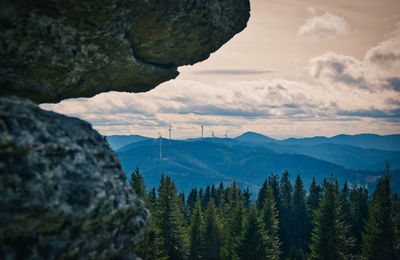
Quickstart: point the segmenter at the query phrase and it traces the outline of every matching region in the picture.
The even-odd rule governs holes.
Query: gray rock
[[[35,1],[21,0],[1,0],[0,8],[0,95],[11,94],[29,98],[36,102],[57,102],[63,99],[73,97],[89,97],[102,92],[115,91],[141,92],[150,90],[162,82],[175,78],[178,74],[177,66],[194,63],[205,59],[238,32],[245,28],[249,15],[249,0],[176,0],[172,1],[138,0],[114,0],[102,1],[82,0],[78,1],[68,0],[64,1],[48,0]]]
[[[124,255],[131,259],[135,258],[131,251],[134,244],[141,240],[149,224],[150,219],[148,211],[144,208],[144,204],[132,191],[121,168],[118,157],[109,147],[106,141],[87,123],[81,120],[42,110],[35,104],[28,100],[16,97],[4,96],[0,98],[0,259],[107,259]]]

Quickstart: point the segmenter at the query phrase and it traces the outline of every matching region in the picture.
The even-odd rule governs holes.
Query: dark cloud
[[[338,115],[343,116],[365,117],[374,118],[400,118],[400,108],[396,109],[387,110],[371,109],[351,110],[339,110],[337,113]]]
[[[350,85],[361,88],[368,88],[368,84],[364,76],[360,76],[359,69],[360,71],[359,62],[355,58],[333,53],[328,53],[324,55],[316,58],[311,61],[312,70],[311,74],[316,78],[322,80],[327,80],[330,82],[339,83],[343,83],[347,85]]]
[[[391,89],[397,92],[400,92],[400,78],[390,78],[392,79],[388,79],[387,81],[388,85],[387,83],[384,87],[388,89]]]
[[[248,69],[218,69],[216,70],[200,70],[196,72],[195,73],[195,74],[206,75],[247,75],[260,74],[264,74],[273,73],[277,71],[268,70]]]

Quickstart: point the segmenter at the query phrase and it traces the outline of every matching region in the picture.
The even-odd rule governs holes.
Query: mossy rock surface
[[[191,64],[205,59],[236,34],[245,28],[249,15],[249,0],[176,0],[172,1],[124,0],[95,1],[89,0],[43,0],[39,1],[17,0],[2,0],[0,6],[0,94],[5,95],[11,94],[29,98],[36,102],[57,102],[65,98],[78,97],[90,97],[102,92],[113,91],[144,92],[151,89],[163,82],[178,76],[177,66]]]
[[[87,123],[81,120],[42,110],[29,100],[15,97],[0,97],[0,259],[107,259],[130,254],[133,260],[133,246],[141,240],[149,224],[150,218],[144,204],[133,192],[121,168],[118,157],[109,147],[108,143]]]

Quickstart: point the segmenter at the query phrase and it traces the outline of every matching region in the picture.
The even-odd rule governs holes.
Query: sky
[[[163,137],[168,137],[168,124],[172,125],[172,138],[177,139],[201,136],[200,124],[204,124],[204,136],[211,136],[212,132],[218,137],[227,136],[234,137],[250,130],[275,138],[319,136],[333,136],[339,134],[375,133],[384,134],[400,134],[400,0],[251,0],[251,16],[246,29],[238,34],[203,62],[178,68],[180,75],[174,80],[170,80],[145,93],[108,92],[89,98],[68,99],[56,104],[42,104],[41,108],[80,118],[89,122],[103,135],[142,135],[156,138],[159,131]]]

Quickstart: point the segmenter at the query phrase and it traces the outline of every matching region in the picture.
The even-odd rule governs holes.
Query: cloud
[[[389,34],[387,38],[376,46],[367,51],[362,60],[352,57],[330,52],[314,58],[310,60],[310,64],[309,71],[312,77],[327,85],[335,85],[355,87],[369,90],[370,91],[380,91],[384,89],[393,91],[400,92],[400,24],[399,28]]]
[[[320,56],[311,59],[309,72],[314,78],[319,80],[326,81],[329,83],[341,83],[354,86],[361,88],[367,88],[367,85],[365,77],[365,64],[361,61],[353,57],[330,52]]]
[[[346,34],[350,32],[350,26],[344,17],[338,16],[332,13],[326,12],[320,15],[316,15],[316,12],[314,8],[308,8],[309,12],[311,15],[302,26],[298,29],[298,35],[307,38],[314,40],[321,40],[335,37],[337,35],[341,35]]]
[[[245,75],[262,74],[273,73],[277,71],[264,70],[256,69],[216,69],[214,70],[201,70],[194,72],[195,74],[206,75]]]
[[[388,110],[380,110],[372,108],[370,109],[355,110],[351,111],[341,110],[338,111],[338,115],[351,116],[361,117],[378,118],[396,118],[400,120],[400,108]]]

